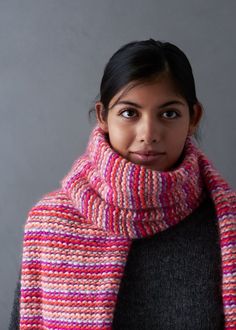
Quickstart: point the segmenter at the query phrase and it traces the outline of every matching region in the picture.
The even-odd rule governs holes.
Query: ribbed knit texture
[[[121,280],[132,240],[153,235],[177,224],[196,209],[207,194],[211,196],[215,206],[220,237],[222,264],[222,294],[225,317],[225,329],[236,329],[235,248],[236,224],[236,195],[203,154],[193,143],[191,139],[187,139],[181,163],[173,171],[163,172],[154,171],[132,163],[123,158],[114,151],[100,128],[94,127],[86,152],[75,161],[71,169],[61,182],[60,188],[44,196],[29,212],[25,227],[22,267],[20,314],[20,329],[111,329],[114,309]]]

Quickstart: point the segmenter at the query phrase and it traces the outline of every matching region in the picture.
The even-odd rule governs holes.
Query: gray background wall
[[[88,120],[88,110],[97,94],[104,67],[111,55],[122,45],[130,41],[152,38],[174,42],[186,52],[192,64],[196,81],[197,93],[205,108],[205,114],[202,125],[202,148],[231,185],[236,189],[235,122],[235,78],[236,74],[235,59],[236,41],[235,0],[220,1],[212,0],[181,0],[177,1],[159,0],[116,1],[102,0],[35,0],[7,1],[0,0],[0,171],[1,175],[0,196],[0,268],[0,330],[7,329],[17,276],[21,260],[23,229],[27,213],[36,201],[45,193],[57,188],[61,179],[71,167],[73,161],[83,152],[92,126]]]

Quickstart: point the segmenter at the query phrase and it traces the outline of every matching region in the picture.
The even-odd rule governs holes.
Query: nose
[[[138,129],[138,140],[143,143],[148,144],[157,143],[160,141],[161,137],[161,128],[157,125],[156,121],[152,119],[147,119],[149,120],[143,120]]]

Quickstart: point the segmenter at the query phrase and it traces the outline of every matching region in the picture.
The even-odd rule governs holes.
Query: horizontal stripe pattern
[[[55,205],[60,203],[63,194],[65,199],[65,192],[57,193],[46,199],[43,209],[41,199],[38,210],[37,205],[31,209],[25,227],[22,268],[21,295],[21,314],[20,329],[29,329],[34,323],[34,329],[87,329],[91,324],[91,329],[108,329],[111,323],[120,281],[126,260],[130,242],[122,238],[107,235],[107,233],[99,229],[91,230],[91,227],[84,226],[82,220],[71,221],[70,225],[64,226],[64,214],[59,217],[54,217]],[[50,216],[50,206],[53,216]],[[44,212],[46,206],[47,214]]]
[[[200,150],[188,138],[185,148],[185,156],[181,165],[176,170],[169,172],[158,172],[130,163],[112,150],[99,126],[94,128],[86,152],[74,162],[71,169],[61,182],[61,188],[44,195],[29,211],[24,230],[21,285],[20,312],[20,329],[55,329],[59,330],[72,329],[111,329],[116,300],[132,240],[150,236],[177,224],[195,210],[207,195],[210,195],[214,203],[218,222],[222,262],[222,291],[225,319],[225,329],[236,329],[236,253],[235,248],[236,236],[236,195]]]

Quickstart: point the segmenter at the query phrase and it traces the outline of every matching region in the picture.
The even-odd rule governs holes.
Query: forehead
[[[124,86],[111,100],[109,104],[109,108],[113,107],[120,101],[125,99],[130,100],[136,100],[140,102],[145,101],[145,99],[152,100],[152,97],[156,102],[156,99],[164,100],[169,98],[176,97],[180,99],[185,100],[184,99],[179,92],[176,85],[170,77],[165,75],[166,76],[161,76],[151,80],[147,81],[133,81]]]

